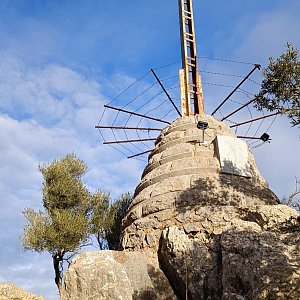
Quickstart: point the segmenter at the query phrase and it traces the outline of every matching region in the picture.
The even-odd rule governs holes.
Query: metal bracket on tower
[[[193,13],[192,0],[179,0],[181,42],[182,62],[182,68],[179,72],[181,97],[181,108],[183,116],[198,115],[204,115],[204,107],[201,74],[198,73],[198,69],[196,49],[196,43],[195,34]]]

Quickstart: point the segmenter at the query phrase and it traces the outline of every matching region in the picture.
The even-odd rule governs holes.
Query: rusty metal
[[[132,127],[116,126],[95,126],[95,128],[100,129],[115,129],[132,130],[136,130],[153,131],[162,131],[162,129],[156,128],[152,128],[148,127],[150,128],[144,127],[146,128],[140,127]]]
[[[149,119],[160,122],[165,123],[170,125],[171,123],[167,121],[162,120],[157,118],[150,117],[145,115],[140,114],[126,110],[110,106],[106,105],[104,105],[105,108],[109,108],[110,109],[115,110],[126,113],[138,116]]]
[[[246,124],[257,121],[263,119],[274,116],[280,114],[281,114],[281,112],[277,112],[275,113],[261,117],[250,120],[240,123],[233,125],[230,126],[230,128],[238,127],[238,126]]]
[[[112,144],[127,143],[141,142],[146,141],[154,141],[157,139],[155,138],[145,138],[147,139],[142,139],[128,140],[112,141],[107,142],[103,142],[103,144]]]
[[[150,150],[140,153],[130,156],[127,157],[128,159],[143,155],[144,154],[152,152],[154,150]]]
[[[219,106],[215,109],[211,115],[213,116],[228,100],[239,88],[252,74],[256,69],[260,69],[261,67],[261,65],[257,64],[255,64],[254,67],[245,77],[231,93],[227,96]]]
[[[204,107],[202,87],[201,78],[199,74],[198,69],[196,47],[196,42],[194,24],[193,9],[192,0],[179,0],[180,33],[181,43],[182,64],[182,68],[179,72],[181,81],[180,88],[181,86],[181,103],[182,115],[186,116],[199,114],[204,115]],[[192,107],[192,103],[193,101],[193,110]]]
[[[172,99],[163,85],[153,69],[151,67],[151,71],[159,84],[168,98],[175,109],[181,118],[181,116],[182,116],[180,112],[176,106]]]

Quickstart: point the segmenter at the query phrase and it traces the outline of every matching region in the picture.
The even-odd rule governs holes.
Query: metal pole
[[[261,97],[260,96],[256,96],[256,97],[242,106],[234,111],[228,115],[222,118],[221,121],[223,121],[236,113],[252,103],[257,100],[257,98]]]
[[[238,127],[238,126],[250,123],[256,121],[270,117],[280,114],[281,114],[281,112],[278,112],[265,116],[250,120],[240,123],[230,126],[230,128]]]
[[[144,154],[152,152],[154,150],[150,150],[140,153],[130,156],[127,157],[128,159],[143,155]]]
[[[140,114],[126,110],[110,106],[106,105],[104,105],[105,108],[109,108],[110,109],[119,111],[130,114],[142,117],[156,121],[168,124],[170,125],[172,123],[159,119],[155,118]]]
[[[211,115],[213,116],[225,103],[239,88],[252,74],[256,69],[260,69],[261,67],[261,65],[257,64],[255,64],[253,69],[249,73],[239,84],[224,100],[213,112]]]
[[[237,136],[237,138],[246,139],[251,139],[260,140],[263,138],[259,137],[255,137],[243,136]],[[272,140],[270,138],[267,140]]]
[[[100,129],[117,129],[132,130],[136,130],[153,131],[162,131],[162,129],[156,128],[152,128],[148,127],[150,128],[134,127],[130,127],[114,126],[95,126],[95,128]]]
[[[127,140],[113,141],[106,142],[103,142],[103,144],[112,144],[127,143],[139,142],[148,141],[154,141],[157,139],[155,138],[148,138],[146,139]]]
[[[182,116],[180,112],[176,106],[172,99],[163,85],[153,69],[151,67],[151,71],[159,84],[170,101],[175,109],[179,115],[181,118]]]

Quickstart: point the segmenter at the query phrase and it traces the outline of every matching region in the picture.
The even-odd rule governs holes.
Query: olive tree
[[[98,192],[96,196],[93,200],[93,208],[91,214],[91,233],[95,235],[101,250],[106,249],[117,250],[119,249],[122,229],[122,221],[126,214],[131,203],[133,198],[130,193],[125,193],[118,199],[113,202],[110,200],[110,196],[106,193]]]
[[[87,242],[89,235],[89,219],[91,204],[96,195],[91,194],[83,182],[82,177],[87,171],[86,165],[73,154],[69,154],[64,157],[49,164],[44,164],[39,166],[39,170],[42,174],[44,179],[43,186],[43,197],[42,199],[44,210],[35,211],[29,208],[23,212],[27,222],[24,227],[21,239],[24,249],[40,252],[48,251],[52,256],[55,275],[55,282],[60,292],[61,291],[63,274],[63,265],[64,261],[68,260]]]
[[[263,79],[260,92],[255,105],[258,110],[262,110],[264,108],[270,111],[278,112],[287,115],[290,119],[293,126],[300,125],[300,66],[298,50],[291,45],[287,43],[287,51],[280,56],[277,60],[270,58],[268,67],[263,70]]]
[[[100,250],[108,249],[108,245],[106,237],[108,233],[113,225],[114,221],[114,211],[111,204],[110,194],[99,191],[94,197],[92,202],[92,206],[90,222],[90,231],[95,237],[99,246]]]

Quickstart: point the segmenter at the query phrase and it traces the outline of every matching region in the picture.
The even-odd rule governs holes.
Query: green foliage
[[[26,209],[23,213],[26,219],[27,219],[27,223],[24,227],[24,234],[21,238],[22,243],[25,250],[34,250],[38,252],[43,252],[46,248],[45,242],[46,242],[45,236],[46,238],[46,229],[49,222],[48,216],[44,212],[40,211],[36,212],[31,209]]]
[[[43,204],[46,210],[51,211],[53,208],[58,209],[69,209],[75,211],[79,210],[83,211],[88,209],[91,196],[89,192],[82,182],[82,177],[86,172],[87,168],[83,161],[77,159],[74,154],[70,154],[58,160],[56,160],[49,165],[40,165],[39,169],[44,178],[43,189]]]
[[[263,75],[264,79],[261,86],[260,96],[256,102],[256,108],[260,110],[264,108],[270,111],[277,111],[288,116],[291,120],[291,124],[295,126],[300,124],[300,66],[298,50],[287,43],[287,51],[274,61],[272,57],[269,60],[269,64],[267,68],[263,70]]]
[[[125,216],[132,201],[132,196],[129,192],[123,195],[112,204],[110,204],[110,199],[109,194],[98,192],[95,196],[93,200],[93,206],[91,220],[91,233],[95,235],[97,239],[100,249],[108,248],[112,250],[117,250],[119,247],[122,228],[122,221]]]
[[[111,208],[113,211],[113,223],[110,229],[107,233],[106,238],[108,243],[109,249],[116,250],[118,250],[120,245],[120,241],[122,229],[122,221],[124,218],[133,199],[133,197],[130,193],[126,193],[126,194],[121,195],[121,197],[115,201]]]
[[[85,215],[82,214],[74,215],[71,211],[54,209],[50,214],[42,211],[36,212],[32,209],[28,209],[23,212],[28,222],[27,223],[24,228],[24,234],[21,239],[25,250],[33,250],[39,252],[47,251],[53,255],[59,252],[73,252],[77,250],[81,243],[87,239],[88,227],[88,221]]]
[[[111,205],[109,194],[98,191],[94,194],[90,193],[84,184],[82,177],[86,173],[87,169],[86,165],[73,154],[69,154],[64,157],[49,164],[40,165],[39,169],[42,174],[44,179],[43,186],[43,204],[45,211],[35,211],[29,208],[23,212],[27,222],[24,226],[24,231],[21,239],[24,249],[39,252],[48,251],[52,256],[55,273],[55,281],[60,292],[62,286],[63,270],[63,263],[75,254],[81,247],[85,245],[91,234],[95,235],[99,244],[100,249],[104,249],[108,247],[111,249],[117,249],[119,245],[122,226],[122,221],[132,200],[132,196],[128,193],[123,195]]]
[[[107,244],[106,237],[107,233],[110,231],[114,221],[114,211],[110,204],[110,196],[108,193],[104,193],[100,191],[98,191],[93,198],[92,203],[91,217],[90,224],[91,228],[90,229],[91,234],[94,234],[97,240],[100,250],[107,248]]]
[[[31,250],[39,252],[47,251],[52,255],[55,274],[55,281],[60,291],[63,271],[63,261],[67,259],[66,257],[80,249],[87,240],[89,235],[89,218],[91,201],[94,196],[90,193],[83,183],[82,178],[87,169],[84,163],[73,154],[70,154],[58,160],[56,160],[48,165],[42,165],[38,168],[44,177],[43,190],[43,204],[45,211],[40,211],[36,212],[31,209],[27,209],[23,212],[27,222],[24,227],[24,231],[21,240],[25,250]]]

